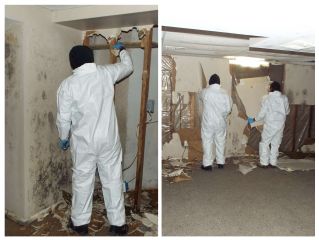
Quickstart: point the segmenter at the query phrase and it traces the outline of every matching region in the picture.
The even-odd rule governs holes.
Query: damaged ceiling
[[[240,1],[228,0],[224,0],[210,6],[205,7],[201,4],[183,4],[183,9],[176,3],[170,3],[165,6],[161,6],[161,16],[163,28],[162,35],[162,47],[164,54],[196,56],[204,56],[218,58],[228,56],[243,56],[264,58],[268,61],[274,64],[279,63],[292,63],[308,65],[314,65],[315,57],[315,10],[314,1],[304,0],[296,0],[293,5],[283,1],[270,0],[256,4],[256,1],[250,0]],[[178,13],[178,17],[175,16],[176,9],[182,9]]]
[[[88,30],[117,28],[146,25],[158,25],[158,13],[157,6],[153,5],[125,5],[124,7],[121,5],[97,5],[93,6],[87,5],[43,5],[42,7],[49,9],[52,13],[52,20],[59,24],[84,31]]]
[[[193,29],[180,28],[164,26],[162,29],[162,35],[163,53],[170,55],[181,55],[204,56],[218,58],[222,58],[228,56],[242,56],[264,58],[273,64],[288,63],[292,63],[310,65],[314,65],[315,57],[314,36],[309,35],[294,37],[290,36],[280,37],[269,37],[228,33]]]

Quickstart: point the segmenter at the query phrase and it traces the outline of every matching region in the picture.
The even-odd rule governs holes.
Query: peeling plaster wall
[[[61,199],[62,193],[61,189],[70,189],[71,171],[71,161],[69,152],[63,153],[57,148],[58,133],[55,125],[56,113],[56,92],[60,82],[71,74],[71,69],[69,64],[68,55],[70,49],[73,45],[81,44],[81,32],[76,30],[55,24],[51,22],[51,12],[38,6],[6,6],[6,17],[23,23],[23,59],[22,68],[17,69],[24,77],[19,80],[23,82],[23,99],[24,105],[22,111],[24,117],[23,122],[23,149],[22,160],[24,165],[16,167],[15,171],[23,171],[24,176],[24,198],[10,199],[18,205],[24,205],[24,215],[19,215],[18,218],[23,221],[28,220],[40,211],[52,205]],[[10,182],[12,187],[16,187],[14,182]]]
[[[25,196],[24,192],[25,188],[24,174],[23,147],[23,95],[23,87],[22,74],[20,70],[22,67],[22,23],[6,19],[5,26],[5,102],[6,106],[5,111],[5,135],[6,139],[5,144],[5,196],[5,207],[12,215],[25,217]],[[11,201],[14,199],[21,199],[21,202]]]
[[[205,77],[206,83],[206,88],[209,79],[212,74],[216,73],[220,76],[222,88],[226,90],[230,97],[231,95],[231,76],[229,70],[229,64],[227,59],[207,58],[203,57],[181,56],[173,56],[176,63],[176,92],[184,91],[197,92],[201,90],[203,85],[203,77]],[[243,135],[243,131],[247,122],[238,117],[238,112],[237,107],[234,103],[232,111],[228,118],[228,123],[225,154],[227,156],[231,156],[235,154],[243,154],[245,150],[245,145],[241,142],[246,139]]]
[[[290,104],[298,104],[315,105],[315,66],[310,66],[290,64],[285,64],[284,85],[284,90],[289,100]]]
[[[140,109],[142,78],[144,50],[140,49],[128,49],[132,59],[134,67],[134,71],[132,75],[115,86],[115,104],[119,127],[120,136],[124,155],[123,166],[125,168],[129,166],[135,158],[137,151],[137,126],[139,122],[140,114]],[[158,151],[157,147],[158,139],[158,123],[153,123],[148,125],[147,126],[146,131],[145,148],[143,178],[143,189],[158,187]],[[151,66],[149,92],[149,99],[155,99],[155,112],[152,116],[152,121],[158,121],[158,83],[157,79],[158,73],[158,49],[153,47],[151,58]],[[98,64],[110,63],[110,55],[109,50],[99,50],[94,51],[95,61]],[[129,181],[135,177],[136,173],[136,159],[134,163],[129,169],[124,172],[123,176],[124,180]],[[123,33],[121,41],[138,41],[137,32],[134,30],[128,33]],[[157,28],[153,29],[153,41],[157,42],[158,39]],[[131,190],[135,188],[135,179],[129,183],[129,189]],[[102,44],[103,40],[96,39],[96,44]]]
[[[268,94],[269,78],[267,77],[258,77],[254,78],[251,78],[241,79],[239,84],[237,86],[237,91],[239,96],[243,103],[244,104],[247,115],[251,117],[256,117],[260,110],[262,98],[263,96]]]

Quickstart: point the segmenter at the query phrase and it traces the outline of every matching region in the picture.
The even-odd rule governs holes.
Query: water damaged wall
[[[185,134],[191,132],[191,136],[185,138],[192,143],[188,144],[192,152],[202,153],[200,138],[194,141],[194,136],[200,133],[200,125],[197,118],[201,117],[201,108],[198,100],[191,101],[193,94],[198,95],[199,91],[208,85],[208,80],[212,74],[217,73],[220,77],[221,81],[221,85],[228,93],[232,97],[234,102],[232,111],[227,120],[228,124],[227,130],[226,147],[225,151],[227,157],[231,156],[252,153],[258,153],[258,149],[253,151],[251,148],[247,148],[247,144],[250,139],[244,133],[247,116],[256,117],[260,109],[262,96],[267,94],[267,89],[269,84],[269,80],[274,79],[283,81],[284,90],[290,100],[290,104],[314,105],[314,90],[315,80],[314,75],[315,71],[313,66],[295,65],[290,64],[284,65],[272,66],[268,68],[258,70],[241,68],[230,66],[227,59],[173,55],[165,58],[174,60],[174,69],[169,71],[168,75],[162,78],[164,89],[166,84],[171,85],[172,93],[171,97],[164,92],[164,99],[162,103],[164,111],[162,115],[162,120],[165,127],[163,130],[163,144],[168,143],[171,139],[171,133],[176,132],[180,133],[182,142]],[[174,96],[183,96],[183,100],[181,104],[174,100]],[[195,154],[193,159],[201,160],[202,154]],[[164,57],[161,64],[168,62]],[[173,116],[168,116],[170,111]],[[307,130],[312,133],[312,128]],[[184,128],[194,129],[190,131]],[[195,115],[195,119],[191,116]],[[166,149],[164,145],[163,151]]]
[[[29,221],[36,214],[61,200],[63,189],[70,190],[71,182],[71,158],[69,152],[62,152],[57,146],[58,134],[55,124],[56,116],[56,92],[60,82],[71,74],[68,57],[69,50],[73,45],[81,44],[82,32],[52,23],[50,11],[36,6],[6,6],[6,21],[13,20],[20,22],[19,30],[6,28],[7,51],[6,66],[6,98],[9,98],[6,104],[6,172],[9,177],[6,176],[6,210],[21,221]],[[19,39],[18,44],[10,44],[11,34]],[[16,188],[19,194],[9,194]],[[18,100],[24,104],[17,106]],[[20,86],[20,91],[14,89]],[[15,161],[20,163],[12,165]],[[19,134],[13,133],[19,130]],[[17,83],[12,83],[13,79]],[[15,177],[15,173],[20,175]]]
[[[6,191],[5,198],[6,209],[11,211],[11,214],[18,216],[25,216],[25,182],[23,154],[23,138],[24,134],[23,121],[23,109],[24,105],[23,101],[24,93],[23,95],[22,66],[22,36],[22,23],[15,21],[6,19],[5,28],[5,102],[6,106],[5,111],[5,135],[6,139],[5,144],[5,179],[6,177],[5,186]],[[15,199],[20,199],[21,202],[11,201]]]
[[[143,66],[144,50],[139,48],[128,48],[134,67],[134,72],[127,78],[115,85],[115,106],[119,127],[119,131],[123,152],[123,168],[126,169],[123,174],[124,180],[129,182],[129,189],[132,190],[135,188],[136,162],[137,146],[137,126],[139,122],[140,114],[141,91]],[[157,188],[158,177],[157,176],[158,162],[157,158],[158,154],[157,146],[158,136],[158,123],[156,122],[158,118],[157,84],[158,48],[152,48],[149,93],[149,99],[155,100],[155,111],[152,115],[152,123],[147,125],[146,131],[143,178],[143,189],[148,189]],[[105,50],[94,50],[95,62],[98,64],[106,64],[110,62],[110,53],[108,49]],[[122,32],[121,37],[121,41],[126,42],[135,42],[139,41],[137,31],[134,29],[127,32]],[[103,37],[93,37],[90,44],[95,45],[107,43]],[[153,31],[153,41],[157,43],[157,27]],[[150,115],[147,119],[150,120]]]

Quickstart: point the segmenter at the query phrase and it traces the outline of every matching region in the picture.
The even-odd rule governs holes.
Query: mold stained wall
[[[13,214],[17,216],[24,216],[25,204],[25,191],[23,149],[23,96],[22,66],[22,24],[12,20],[6,19],[5,24],[5,105],[5,135],[6,139],[5,144],[5,190],[5,207]],[[22,202],[12,201],[14,199],[20,199]]]
[[[285,71],[284,90],[289,100],[290,104],[298,104],[315,105],[315,66],[307,66],[291,64],[285,64]]]
[[[134,67],[134,72],[126,79],[115,85],[115,104],[121,141],[124,155],[123,164],[123,168],[129,167],[134,160],[133,165],[123,173],[124,180],[128,181],[132,180],[129,184],[129,190],[135,189],[136,161],[134,161],[137,151],[137,126],[139,122],[140,114],[140,109],[141,93],[144,49],[130,48],[128,50],[132,59]],[[143,181],[142,189],[146,189],[157,188],[158,178],[158,146],[158,123],[148,124],[146,129],[145,150],[144,158]],[[158,48],[152,48],[150,77],[149,94],[148,98],[155,100],[155,112],[152,116],[152,121],[158,121],[158,80]],[[105,64],[110,62],[110,55],[109,50],[94,50],[95,62],[98,64]],[[135,29],[127,33],[122,33],[121,37],[123,42],[130,42],[138,41],[137,33]],[[157,28],[153,28],[153,42],[158,42],[158,37]],[[95,44],[105,44],[105,40],[96,38]]]
[[[216,73],[220,76],[221,82],[221,87],[226,90],[231,97],[231,76],[229,70],[229,64],[227,59],[217,58],[200,57],[188,56],[179,56],[175,55],[171,57],[173,57],[176,63],[176,86],[175,90],[178,92],[188,91],[191,92],[199,92],[202,88],[202,80],[204,75],[207,87],[209,78],[212,74]],[[231,113],[228,118],[228,125],[226,143],[225,156],[232,156],[235,154],[244,154],[245,149],[245,145],[242,144],[243,138],[243,131],[247,122],[237,116],[238,114],[237,106],[234,103]]]
[[[7,5],[5,9],[6,18],[22,22],[22,47],[21,56],[23,57],[21,66],[17,65],[14,71],[18,72],[22,77],[18,79],[23,87],[19,97],[24,104],[21,110],[16,109],[23,117],[21,121],[22,135],[21,144],[16,146],[22,152],[20,157],[21,165],[12,165],[12,169],[6,169],[7,174],[22,173],[24,185],[20,191],[24,196],[10,195],[9,187],[6,190],[6,209],[15,213],[20,221],[27,221],[34,215],[58,202],[62,196],[62,189],[70,189],[71,183],[71,160],[69,152],[63,153],[57,148],[58,134],[55,123],[56,117],[56,92],[61,81],[72,73],[69,63],[68,56],[70,48],[74,45],[81,44],[82,32],[55,24],[51,22],[51,12],[38,6],[11,6]],[[21,188],[21,184],[12,177],[6,179],[6,184],[11,188]],[[18,161],[9,155],[12,151],[6,143],[6,149],[9,153],[6,157],[6,164],[12,161]],[[14,137],[13,145],[19,140],[20,135]],[[6,111],[10,111],[11,105],[7,105]],[[9,121],[14,121],[14,119],[5,119]]]

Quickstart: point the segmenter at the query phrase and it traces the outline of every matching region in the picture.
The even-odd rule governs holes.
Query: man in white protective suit
[[[257,166],[264,168],[271,167],[273,168],[277,166],[277,158],[280,150],[278,150],[282,140],[286,117],[290,111],[288,99],[286,96],[281,93],[281,87],[280,83],[274,81],[270,84],[269,89],[269,94],[263,97],[260,111],[255,119],[250,117],[249,116],[248,121],[249,125],[255,121],[264,120],[263,130],[261,136],[261,141],[259,144],[259,152],[260,162]]]
[[[118,81],[126,77],[133,72],[133,66],[129,54],[121,43],[117,42],[113,47],[119,50],[120,63],[100,66],[95,64],[93,52],[89,47],[83,46],[76,46],[72,48],[69,54],[70,64],[73,70],[73,74],[62,82],[57,92],[57,119],[56,123],[59,131],[59,145],[61,149],[65,150],[70,146],[72,157],[73,166],[72,185],[72,200],[71,217],[69,227],[80,235],[88,235],[88,225],[90,221],[92,209],[92,201],[94,189],[96,167],[97,167],[102,185],[104,200],[108,219],[111,225],[110,230],[110,235],[126,235],[128,231],[125,217],[124,198],[122,183],[122,152],[114,103],[114,84]]]
[[[232,105],[232,100],[225,91],[221,89],[219,76],[217,74],[213,74],[210,78],[209,82],[209,86],[202,91],[200,97],[203,103],[203,110],[201,128],[201,135],[203,150],[203,162],[201,167],[203,170],[212,171],[213,163],[214,159],[212,151],[213,151],[213,143],[216,147],[216,161],[219,168],[223,168],[225,163],[225,159],[224,155],[226,136],[226,127],[227,125],[226,120],[228,115],[231,111]]]

